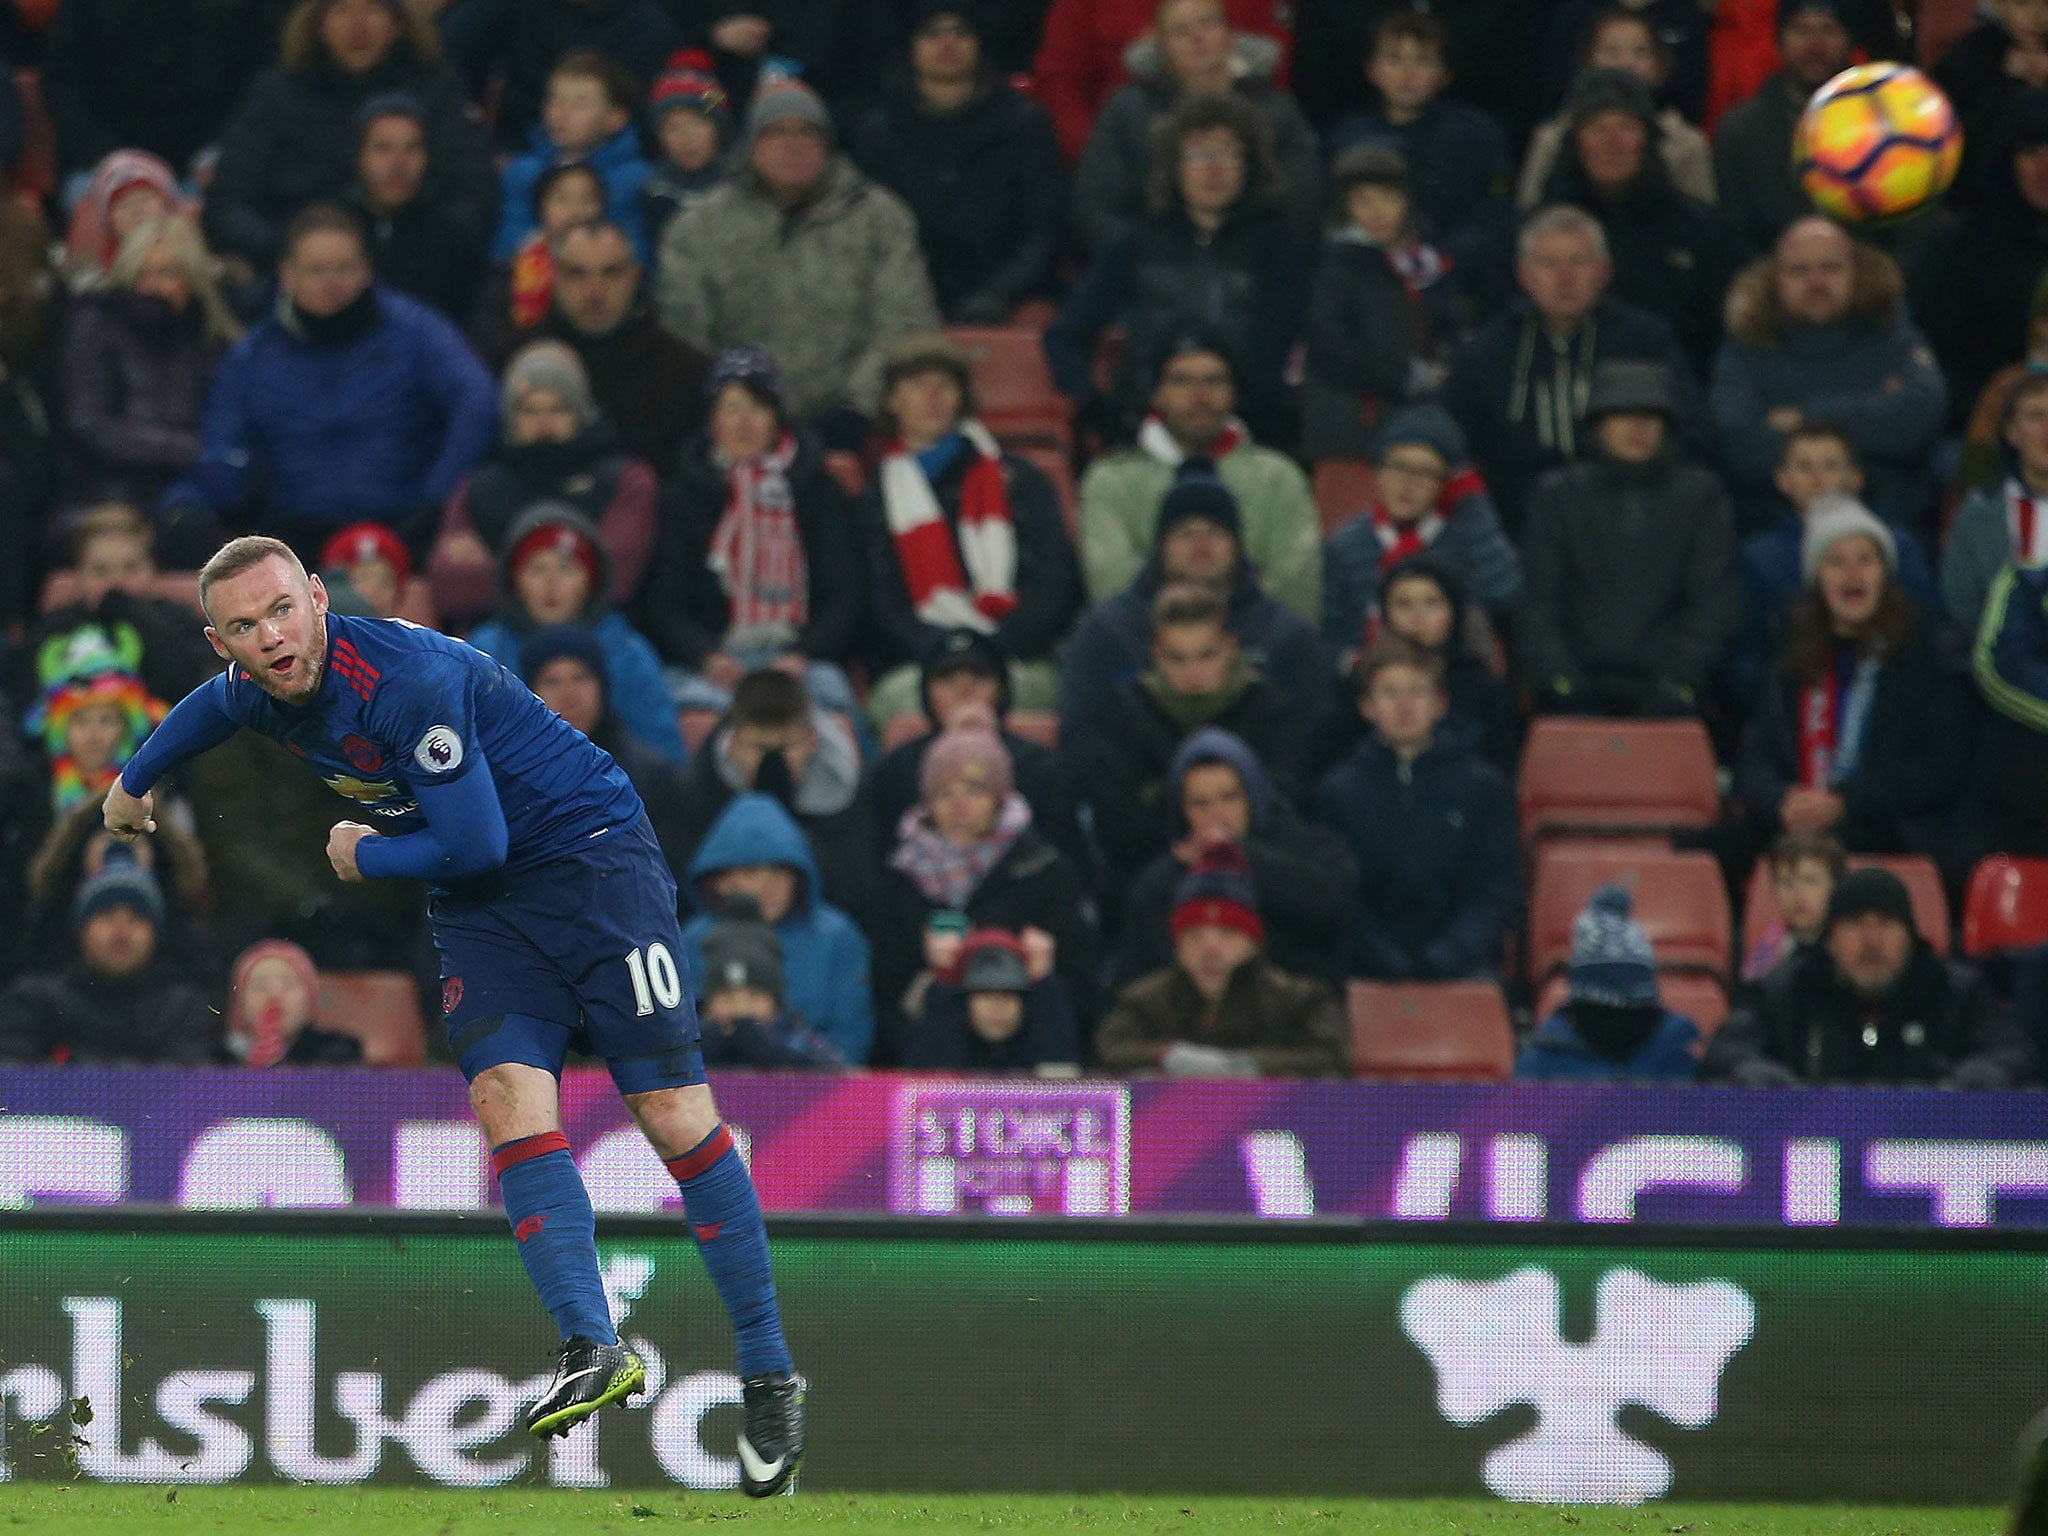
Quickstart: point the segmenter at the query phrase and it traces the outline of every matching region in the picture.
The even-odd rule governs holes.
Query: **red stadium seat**
[[[1963,952],[1976,959],[2005,951],[2031,949],[2048,942],[2048,859],[1995,855],[1982,860],[1973,870],[1966,895],[1963,925]]]
[[[1369,460],[1331,458],[1319,461],[1313,468],[1312,490],[1322,532],[1325,537],[1362,515],[1371,504],[1374,495],[1375,467]]]
[[[1937,866],[1931,859],[1920,856],[1851,856],[1847,862],[1850,869],[1878,867],[1887,869],[1899,877],[1911,897],[1916,929],[1938,955],[1947,956],[1952,948],[1952,923],[1948,901]],[[1759,858],[1745,889],[1741,955],[1745,958],[1757,948],[1771,928],[1780,921],[1767,858]]]
[[[362,972],[323,972],[320,976],[320,1022],[325,1026],[356,1037],[363,1042],[365,1064],[375,1066],[418,1066],[426,1060],[425,1026],[415,977],[404,971],[366,971]]]
[[[972,359],[976,415],[1007,448],[1036,444],[1067,451],[1072,443],[1072,406],[1055,387],[1044,352],[1041,327],[950,327],[948,334]]]
[[[1538,865],[1530,912],[1530,978],[1539,985],[1569,960],[1572,924],[1596,888],[1614,882],[1632,891],[1632,915],[1648,934],[1660,968],[1699,972],[1724,980],[1729,972],[1733,925],[1719,867],[1709,854],[1655,850],[1618,854],[1593,842],[1547,850]]]
[[[1706,975],[1682,972],[1660,972],[1658,976],[1659,993],[1664,1006],[1692,1020],[1705,1038],[1711,1037],[1731,1012],[1727,994],[1718,981]],[[1563,974],[1551,978],[1542,991],[1537,1012],[1538,1021],[1545,1018],[1562,1006],[1568,993],[1569,979]]]
[[[1534,722],[1527,738],[1518,781],[1522,832],[1526,840],[1561,831],[1598,835],[1711,827],[1719,817],[1720,797],[1716,766],[1706,729],[1696,720],[1629,721],[1546,717]]]
[[[1392,984],[1352,981],[1348,991],[1352,1071],[1358,1076],[1495,1080],[1507,1078],[1513,1069],[1514,1041],[1504,997],[1492,983],[1474,981]]]

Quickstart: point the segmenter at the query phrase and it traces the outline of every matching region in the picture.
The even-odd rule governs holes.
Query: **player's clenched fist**
[[[144,833],[152,833],[156,830],[151,793],[137,797],[126,792],[117,776],[103,803],[103,822],[109,833],[123,842],[130,842]]]
[[[345,881],[359,881],[364,878],[356,865],[356,846],[363,838],[377,835],[373,828],[366,825],[342,820],[331,829],[327,852],[331,864],[339,878]]]

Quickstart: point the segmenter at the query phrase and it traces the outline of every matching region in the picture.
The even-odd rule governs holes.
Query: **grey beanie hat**
[[[1801,551],[1802,576],[1805,583],[1811,585],[1827,552],[1834,544],[1856,536],[1866,536],[1876,544],[1890,574],[1897,573],[1898,555],[1896,539],[1891,529],[1856,498],[1844,495],[1830,495],[1817,499],[1806,515]]]
[[[818,92],[796,76],[777,72],[764,74],[756,91],[746,119],[746,133],[750,143],[775,123],[792,119],[808,124],[830,139],[834,128],[828,108]]]
[[[1568,976],[1569,1000],[1616,1007],[1657,1006],[1660,1002],[1654,953],[1646,931],[1631,918],[1631,896],[1624,887],[1610,884],[1597,889],[1573,924]]]
[[[597,411],[585,368],[574,350],[561,341],[545,340],[529,343],[514,355],[505,370],[500,402],[502,426],[509,441],[518,402],[529,390],[540,389],[553,394],[573,413],[580,428],[589,426],[596,419]]]

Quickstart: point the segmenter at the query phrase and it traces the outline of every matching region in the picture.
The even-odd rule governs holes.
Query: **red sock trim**
[[[494,1149],[491,1158],[491,1169],[494,1177],[500,1177],[509,1168],[526,1161],[556,1152],[568,1152],[569,1144],[566,1135],[559,1131],[551,1131],[514,1140]]]
[[[734,1147],[729,1129],[722,1124],[695,1148],[686,1154],[666,1161],[665,1166],[679,1183],[684,1183],[706,1172]]]

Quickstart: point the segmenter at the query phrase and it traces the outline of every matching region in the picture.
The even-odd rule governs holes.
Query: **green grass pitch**
[[[740,1533],[802,1531],[848,1536],[955,1536],[1117,1533],[1121,1536],[1171,1536],[1175,1533],[1325,1533],[1329,1536],[1822,1536],[1995,1536],[2004,1526],[1996,1510],[1774,1505],[1653,1505],[1626,1509],[1448,1501],[1174,1499],[1039,1495],[816,1495],[754,1503],[735,1495],[680,1494],[665,1490],[616,1491],[352,1489],[17,1485],[0,1488],[0,1531],[62,1532],[64,1536],[153,1536],[158,1533],[252,1536],[346,1532],[353,1536],[549,1536],[701,1529]]]

